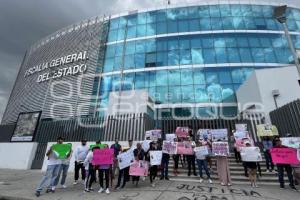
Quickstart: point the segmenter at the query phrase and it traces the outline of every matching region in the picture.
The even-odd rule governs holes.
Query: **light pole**
[[[294,59],[298,72],[299,78],[300,76],[300,68],[299,59],[294,46],[290,35],[289,32],[287,25],[287,21],[286,14],[287,5],[285,5],[281,6],[275,7],[273,15],[277,20],[277,21],[283,25],[284,31],[287,38],[288,44],[291,51],[293,55]],[[300,84],[299,80],[298,81]]]

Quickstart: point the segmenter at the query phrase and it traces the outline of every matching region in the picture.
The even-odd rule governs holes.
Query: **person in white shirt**
[[[61,160],[61,165],[59,170],[58,175],[54,182],[54,187],[53,185],[52,190],[55,190],[55,188],[58,184],[60,178],[61,176],[61,188],[65,189],[66,188],[68,187],[65,184],[68,171],[70,163],[70,160],[72,156],[72,151],[71,151],[67,158]],[[62,173],[62,177],[61,175]]]
[[[92,166],[93,154],[93,150],[95,149],[99,149],[99,147],[95,147],[92,149],[90,149],[83,163],[86,171],[85,183],[85,187],[84,191],[87,192],[93,191],[92,185],[94,181],[95,183],[96,177],[96,169],[95,171],[93,164]]]
[[[46,154],[48,156],[48,160],[47,169],[40,183],[36,189],[35,194],[38,198],[44,188],[47,188],[46,192],[54,192],[52,189],[54,186],[55,179],[57,178],[58,174],[61,164],[61,160],[58,159],[52,150],[51,146],[50,148]],[[64,139],[62,137],[58,137],[57,140],[57,144],[63,144]]]
[[[86,145],[87,141],[88,140],[84,139],[82,140],[81,141],[81,145],[76,148],[74,153],[75,159],[75,169],[74,180],[75,178],[74,184],[77,184],[77,182],[79,178],[79,171],[81,170],[82,181],[83,180],[84,182],[86,174],[85,173],[85,168],[83,164],[84,161],[88,153],[89,149],[90,148]]]

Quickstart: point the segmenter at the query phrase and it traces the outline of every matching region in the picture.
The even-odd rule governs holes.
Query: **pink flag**
[[[149,165],[147,161],[141,161],[143,160],[137,161],[136,160],[130,165],[129,174],[132,176],[147,176],[148,174]]]
[[[278,164],[286,164],[299,165],[300,163],[300,162],[297,157],[297,150],[292,148],[272,148],[271,151],[271,155],[273,163]]]
[[[92,165],[106,165],[113,164],[114,152],[114,150],[112,149],[107,148],[103,149],[95,149],[93,152],[93,156]]]

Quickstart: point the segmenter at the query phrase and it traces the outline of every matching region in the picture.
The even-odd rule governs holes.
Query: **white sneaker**
[[[211,185],[213,183],[211,179],[208,180]]]
[[[66,189],[68,187],[65,185],[61,185],[61,188]]]
[[[155,187],[155,183],[151,183],[153,184],[150,186]]]
[[[98,190],[98,193],[102,193],[104,190],[105,189],[101,188]]]
[[[143,176],[142,179],[142,181],[145,181],[146,178]]]
[[[271,170],[266,170],[267,173],[271,172],[269,171]]]
[[[108,188],[107,188],[105,192],[106,194],[110,194],[110,192]]]
[[[260,187],[256,184],[254,184],[254,187],[256,188]]]
[[[202,177],[201,179],[200,177],[200,183],[204,182],[203,181]]]
[[[56,187],[54,186],[52,186],[51,190],[54,191],[55,191]]]
[[[73,185],[77,185],[78,183],[76,180],[73,184]]]

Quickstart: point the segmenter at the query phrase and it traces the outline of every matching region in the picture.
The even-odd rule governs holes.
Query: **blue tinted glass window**
[[[194,85],[194,89],[195,101],[197,103],[208,102],[208,97],[206,89],[206,86],[204,85]]]
[[[253,48],[251,49],[253,60],[254,58],[254,62],[259,63],[265,62],[264,55],[264,49],[262,48]]]
[[[252,11],[251,6],[247,5],[240,5],[242,16],[252,17]]]
[[[119,18],[113,18],[115,19],[111,19],[110,22],[110,28],[111,30],[116,29],[118,29],[119,25]]]
[[[232,20],[232,24],[235,30],[236,29],[245,29],[246,28],[245,25],[244,21],[242,17],[233,17]]]
[[[209,18],[210,14],[209,13],[209,6],[199,6],[199,15],[200,17],[204,17]]]
[[[230,4],[231,10],[231,15],[234,16],[243,16],[241,10],[241,8],[239,4],[232,4],[231,6]]]
[[[206,78],[206,82],[207,84],[218,83],[219,81],[218,80],[218,76],[217,72],[206,72],[205,74]]]
[[[203,56],[202,54],[202,50],[200,49],[191,49],[192,63],[195,64],[203,64],[204,62]]]
[[[168,52],[168,65],[179,65],[179,51],[177,50],[172,50]]]
[[[226,54],[227,56],[226,48],[215,48],[217,62],[220,63],[226,63],[228,62],[227,58]]]
[[[189,20],[189,31],[200,31],[201,30],[200,27],[200,23],[199,19],[192,19],[194,20]]]
[[[138,25],[137,28],[137,37],[142,37],[146,36],[146,25]]]
[[[199,18],[198,7],[195,6],[187,8],[189,9],[189,17],[190,19],[195,18]]]
[[[106,57],[114,57],[115,53],[115,45],[108,45],[106,49]]]
[[[152,11],[154,12],[148,12],[147,15],[147,23],[152,23],[156,22],[156,11]]]
[[[128,42],[126,45],[126,55],[133,54],[135,53],[135,41],[131,41],[133,42]]]
[[[178,23],[178,32],[188,32],[189,30],[189,20],[179,20]]]
[[[219,37],[215,38],[214,42],[214,46],[217,47],[226,47],[225,38],[223,37]]]
[[[206,83],[205,78],[205,74],[203,70],[201,69],[194,69],[194,84],[197,85],[195,84],[200,85],[205,85]]]
[[[231,85],[223,85],[222,88],[222,102],[229,103],[236,102],[236,99],[233,86]]]
[[[117,40],[118,34],[118,30],[113,30],[109,32],[108,38],[108,42],[112,42]]]
[[[239,51],[241,57],[241,61],[247,63],[247,62],[249,63],[253,62],[252,55],[251,57],[251,52],[249,48],[240,48]]]
[[[122,56],[116,56],[115,58],[114,67],[114,71],[121,69],[122,63]]]
[[[175,20],[171,20],[173,21],[168,21],[167,23],[167,27],[168,33],[174,33],[178,32],[177,21]]]
[[[124,78],[122,86],[123,91],[124,90],[130,90],[134,89],[134,81],[135,75],[134,73],[130,73],[128,74],[124,74]]]
[[[220,17],[220,13],[219,6],[217,5],[211,5],[209,6],[210,10],[210,15],[212,18],[216,17]]]
[[[271,6],[264,6],[266,5],[262,6],[262,13],[264,16],[269,18],[273,18],[273,16],[274,8]]]
[[[168,73],[169,85],[181,85],[180,79],[181,81],[180,74],[181,73],[180,70],[169,70]]]
[[[191,47],[194,48],[201,48],[202,47],[200,38],[192,38],[191,41]]]
[[[229,30],[233,29],[234,26],[233,25],[232,18],[230,17],[224,17],[223,19],[222,17],[223,27],[224,30]]]
[[[127,21],[126,17],[120,17],[119,20],[120,18],[119,25],[119,30],[121,28],[125,28]]]
[[[145,54],[135,54],[135,64],[136,68],[144,68],[145,66]]]
[[[283,48],[276,48],[274,49],[278,62],[283,63],[288,63],[290,62],[291,54],[289,49]]]
[[[180,64],[183,65],[191,64],[191,54],[190,50],[180,50]]]
[[[241,69],[234,69],[233,71],[232,69],[231,76],[232,74],[232,79],[233,83],[243,83],[245,79],[245,78]]]
[[[248,39],[246,37],[238,36],[237,37],[237,42],[239,47],[248,47],[249,46]]]
[[[181,85],[192,85],[193,83],[193,73],[192,69],[181,69]]]
[[[116,76],[112,76],[112,91],[119,91],[121,83],[120,79],[120,75],[114,75]]]
[[[263,30],[266,29],[266,23],[264,19],[265,18],[255,18],[254,21],[255,19],[255,24],[257,29],[259,30]]]
[[[204,60],[204,64],[209,64],[216,63],[216,59],[215,50],[213,49],[203,49],[202,52]]]
[[[189,86],[181,86],[182,96],[181,96],[182,98],[182,102],[185,103],[193,103],[195,102],[194,93],[194,89],[193,85]]]
[[[186,39],[179,39],[179,48],[182,49],[190,49],[190,40]]]
[[[181,103],[181,98],[182,94],[181,91],[181,87],[179,86],[170,86],[169,89],[169,98],[170,96],[169,101],[171,103]]]
[[[275,20],[276,19],[266,19],[266,23],[267,29],[272,30],[278,30],[279,28],[277,25],[277,24]]]
[[[167,19],[170,20],[176,20],[177,18],[178,15],[179,17],[178,10],[181,8],[174,8],[172,9],[167,9],[166,11]]]
[[[212,30],[222,30],[223,29],[222,26],[222,22],[221,24],[222,20],[221,18],[211,18],[211,26]]]
[[[127,16],[127,26],[135,26],[137,23],[137,15],[131,15]]]
[[[147,17],[146,13],[138,13],[137,18],[137,23],[140,24],[146,24],[147,21]]]
[[[164,51],[168,50],[168,42],[164,40],[158,40],[156,44],[157,47],[157,51]]]
[[[134,55],[129,55],[125,56],[125,58],[124,69],[130,69],[135,68],[134,59]]]
[[[148,87],[151,87],[156,86],[156,72],[155,71],[151,71],[149,72],[148,73]]]
[[[158,63],[155,65],[160,66],[167,66],[168,64],[168,53],[166,52],[158,52],[157,55],[157,59],[156,63]]]
[[[146,43],[146,52],[156,52],[156,43],[154,39],[152,40],[146,40],[145,45]]]
[[[156,86],[168,86],[168,71],[166,70],[159,70],[161,71],[157,71],[156,74]]]
[[[259,38],[261,46],[262,47],[271,47],[272,45],[272,44],[271,40],[267,37],[261,37]]]
[[[221,85],[214,83],[207,86],[207,91],[208,97],[210,101],[211,102],[215,102],[217,103],[222,101],[222,89]]]
[[[168,87],[156,87],[156,93],[155,97],[156,103],[168,103]]]
[[[171,50],[179,49],[178,39],[176,38],[172,38],[168,40],[168,49]]]
[[[253,72],[253,68],[242,68],[242,71],[244,75],[244,76],[246,80]]]
[[[112,81],[111,77],[109,76],[106,76],[102,77],[100,85],[101,91],[111,91]]]
[[[121,28],[119,29],[118,30],[118,36],[117,40],[123,40],[125,36],[125,28]]]
[[[147,24],[147,35],[146,33],[147,36],[156,35],[156,24],[154,23],[150,24]]]
[[[231,78],[231,74],[229,70],[224,71],[226,70],[222,71],[220,71],[219,74],[220,83],[223,84],[227,84],[232,82]]]
[[[258,38],[252,37],[250,37],[248,38],[250,47],[260,47],[261,45]]]
[[[143,72],[139,73],[136,73],[135,78],[135,88],[138,89],[145,88],[146,84],[145,86],[145,78],[147,75],[147,73]]]
[[[213,48],[214,46],[214,40],[210,37],[205,37],[201,39],[202,43],[202,46],[205,48]]]
[[[124,44],[122,43],[120,43],[116,45],[115,48],[116,52],[115,53],[116,56],[122,56],[123,54],[123,48]]]
[[[158,22],[157,25],[156,29],[157,33],[158,34],[162,34],[167,33],[167,23],[165,22]]]
[[[148,67],[155,67],[156,65],[156,53],[148,53],[144,56],[146,56],[145,66]]]
[[[254,17],[261,17],[263,14],[262,10],[262,6],[258,5],[252,5],[252,13]]]
[[[223,116],[232,117],[238,116],[237,115],[237,111],[238,113],[237,107],[222,107],[221,111],[220,111]]]
[[[224,4],[223,5],[219,5],[220,7],[221,18],[222,17],[226,17],[231,16],[231,9],[229,3],[228,5]]]
[[[136,53],[144,53],[146,50],[145,45],[145,41],[141,40],[137,40],[139,41],[136,41]]]
[[[240,57],[239,52],[237,48],[227,48],[227,52],[228,58],[229,63],[239,63],[240,61]]]
[[[133,27],[128,27],[127,36],[128,39],[133,38],[135,38],[137,33],[136,32],[136,26],[131,26]]]
[[[104,66],[104,67],[103,71],[105,72],[109,72],[113,71],[114,59],[115,58],[108,58],[110,59],[105,59]]]
[[[200,21],[200,29],[203,30],[211,30],[211,23],[210,18],[201,18]]]
[[[251,30],[256,29],[256,24],[254,22],[253,18],[248,17],[244,17],[244,21],[246,29],[250,29]]]
[[[166,21],[166,14],[165,10],[158,10],[156,14],[157,16],[157,21]]]
[[[237,42],[235,38],[231,36],[232,37],[224,37],[225,43],[226,43],[226,47],[237,47]]]

